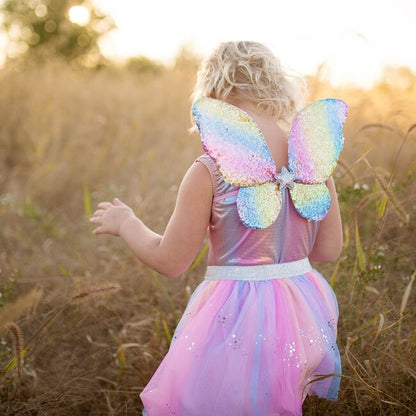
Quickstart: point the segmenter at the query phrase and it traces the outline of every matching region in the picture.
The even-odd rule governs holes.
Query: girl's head
[[[242,101],[249,101],[271,114],[278,120],[289,122],[303,102],[300,86],[289,78],[282,68],[279,60],[267,47],[260,43],[248,41],[222,42],[202,63],[198,75],[193,95],[194,100],[205,96],[235,103]]]

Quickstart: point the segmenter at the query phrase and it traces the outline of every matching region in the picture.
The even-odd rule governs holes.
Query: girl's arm
[[[122,238],[142,262],[165,276],[174,277],[183,273],[191,265],[199,250],[205,236],[211,213],[211,207],[213,195],[210,175],[206,167],[201,163],[194,163],[186,173],[179,189],[175,208],[163,235],[159,235],[151,230],[138,218],[129,207],[116,198],[111,202],[103,202],[98,205],[98,209],[93,215],[90,222],[99,226],[92,232],[96,235],[103,234],[112,234]]]
[[[323,262],[331,262],[336,260],[339,256],[341,252],[343,244],[343,240],[342,225],[337,195],[333,178],[331,177],[328,181],[328,186],[331,197],[331,205],[327,216],[321,221],[314,245],[308,259],[312,261]]]

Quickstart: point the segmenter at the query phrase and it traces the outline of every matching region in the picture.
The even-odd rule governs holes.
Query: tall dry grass
[[[189,272],[177,280],[165,280],[136,261],[119,240],[109,237],[93,238],[87,217],[97,202],[117,195],[129,203],[155,231],[162,231],[173,208],[178,185],[186,169],[200,153],[198,137],[189,135],[189,94],[194,81],[194,72],[185,67],[142,74],[125,69],[109,68],[94,72],[77,70],[55,62],[43,67],[3,71],[0,76],[0,372],[0,414],[21,415],[123,415],[138,414],[141,408],[138,395],[167,350],[173,331],[192,290],[203,277],[204,250]],[[334,403],[310,397],[305,404],[305,415],[408,415],[416,413],[416,349],[415,300],[416,241],[413,223],[415,212],[416,129],[410,130],[416,121],[416,83],[387,82],[367,91],[350,88],[332,89],[318,75],[310,80],[311,99],[332,96],[342,97],[350,104],[350,112],[345,129],[346,146],[335,174],[344,223],[344,251],[337,264],[317,265],[335,288],[340,306],[339,343],[344,369],[339,401]],[[119,292],[91,298],[87,293],[111,280],[122,287]],[[75,290],[87,300],[81,304],[68,303]]]

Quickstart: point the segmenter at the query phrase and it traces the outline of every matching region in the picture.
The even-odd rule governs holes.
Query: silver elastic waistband
[[[305,258],[300,260],[286,263],[260,265],[246,266],[208,266],[206,272],[205,279],[210,280],[242,280],[259,281],[283,278],[297,276],[309,272],[312,268],[308,258]]]

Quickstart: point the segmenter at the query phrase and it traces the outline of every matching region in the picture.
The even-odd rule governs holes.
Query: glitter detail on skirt
[[[204,280],[195,291],[177,328],[169,351],[141,395],[147,416],[165,416],[169,415],[188,416],[267,416],[271,415],[298,416],[302,415],[302,403],[307,394],[314,394],[332,400],[336,399],[340,378],[334,374],[340,374],[340,358],[336,342],[336,325],[338,317],[338,308],[335,295],[327,282],[315,269],[293,277],[258,281],[236,280]]]

